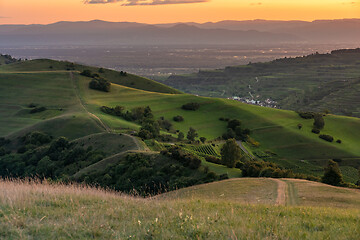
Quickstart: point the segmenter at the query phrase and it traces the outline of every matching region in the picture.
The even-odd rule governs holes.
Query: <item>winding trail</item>
[[[87,114],[95,120],[105,131],[109,133],[113,133],[113,130],[102,121],[99,117],[92,113],[88,111],[88,110],[85,106],[84,100],[81,98],[80,93],[79,87],[75,80],[73,73],[74,72],[70,72],[69,75],[74,87],[76,95],[78,99],[81,106]],[[139,150],[145,149],[143,150],[147,151],[151,150],[149,149],[141,144],[140,144],[138,139],[135,137],[131,135],[125,134],[123,132],[123,135],[125,135],[133,139],[134,142]]]
[[[72,71],[71,73],[70,71],[69,75],[74,87],[76,95],[82,108],[84,109],[84,111],[94,119],[95,119],[98,124],[107,132],[111,133],[112,131],[99,117],[92,113],[88,111],[86,107],[85,106],[84,102],[80,95],[80,91],[78,86],[76,82]]]

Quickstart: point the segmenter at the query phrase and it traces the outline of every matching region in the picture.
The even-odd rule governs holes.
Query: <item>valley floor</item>
[[[244,178],[206,184],[168,193],[151,199],[136,198],[103,190],[73,185],[68,186],[44,183],[13,181],[0,181],[0,238],[5,239],[162,239],[358,239],[360,218],[360,191],[334,187],[302,180],[282,179],[254,179]]]

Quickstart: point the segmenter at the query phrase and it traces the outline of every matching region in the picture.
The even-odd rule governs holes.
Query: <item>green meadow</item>
[[[360,165],[360,150],[359,146],[360,126],[360,119],[333,115],[326,115],[325,120],[325,127],[321,133],[332,135],[336,140],[340,139],[342,143],[330,143],[320,139],[316,134],[311,133],[313,121],[300,118],[296,112],[254,106],[226,99],[200,97],[188,94],[183,94],[173,89],[150,80],[132,75],[122,76],[117,72],[110,70],[105,70],[100,73],[98,68],[90,67],[74,64],[43,59],[39,60],[20,62],[0,66],[0,100],[0,135],[15,138],[24,133],[34,130],[41,130],[57,136],[64,136],[73,139],[96,133],[103,132],[106,128],[116,132],[124,132],[140,129],[138,124],[101,112],[100,107],[105,106],[114,107],[118,105],[124,106],[127,111],[135,107],[150,106],[156,119],[162,117],[172,122],[173,128],[186,134],[190,127],[195,128],[200,137],[205,137],[209,141],[216,139],[227,131],[227,123],[218,118],[240,119],[242,126],[251,130],[251,137],[260,144],[256,147],[249,144],[244,144],[252,153],[266,161],[272,161],[295,172],[321,176],[323,172],[323,167],[329,159],[341,159],[340,165],[347,181],[356,182],[356,170]],[[109,93],[88,89],[90,78],[83,77],[78,73],[84,69],[89,69],[113,82]],[[196,102],[201,105],[198,111],[185,111],[180,107],[188,102]],[[45,112],[30,114],[28,105],[32,103],[46,108]],[[220,173],[225,171],[221,167],[208,163],[204,163],[211,169]],[[183,116],[185,120],[179,123],[172,120],[177,115]],[[229,174],[235,178],[239,173],[228,170]],[[299,130],[297,124],[302,124],[303,128]]]

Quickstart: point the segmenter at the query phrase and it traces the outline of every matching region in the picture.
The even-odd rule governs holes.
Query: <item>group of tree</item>
[[[186,110],[195,111],[199,109],[200,108],[200,104],[195,102],[192,102],[182,105],[182,109]]]
[[[235,139],[243,141],[246,141],[249,137],[250,133],[250,129],[247,128],[243,129],[241,125],[243,125],[240,123],[242,122],[237,119],[233,119],[228,121],[227,130],[227,132],[222,135],[222,138],[226,140],[229,139]]]
[[[100,77],[100,75],[96,73],[92,73],[91,70],[85,69],[87,70],[84,70],[79,74],[83,76],[92,78],[92,79],[89,84],[89,88],[96,90],[107,92],[109,92],[111,87],[111,82],[107,80],[104,78]],[[100,70],[99,71],[100,73]]]
[[[62,137],[55,139],[47,134],[40,132],[32,132],[22,136],[19,140],[19,147],[17,153],[10,153],[0,158],[0,176],[5,177],[34,177],[58,179],[68,178],[81,169],[101,160],[105,156],[103,152],[95,151],[90,147],[86,149],[73,143],[69,142],[66,138]]]
[[[106,169],[100,170],[94,173],[85,175],[80,178],[80,181],[84,181],[88,183],[96,183],[101,186],[123,192],[143,196],[155,195],[177,189],[216,180],[217,174],[208,174],[199,169],[199,161],[194,157],[170,149],[170,151],[161,152],[164,154],[150,156],[142,154],[130,154],[120,163],[108,166]]]

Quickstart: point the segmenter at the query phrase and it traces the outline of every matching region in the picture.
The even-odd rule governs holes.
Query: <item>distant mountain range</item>
[[[109,22],[97,20],[86,22],[59,22],[47,25],[0,25],[0,46],[29,45],[61,45],[65,44],[84,45],[148,45],[181,44],[263,44],[286,43],[360,43],[360,19],[344,19],[342,20],[319,20],[311,22],[299,21],[271,21],[263,20],[241,21],[224,21],[213,23],[182,23],[160,24],[151,25],[147,24],[128,22]]]

